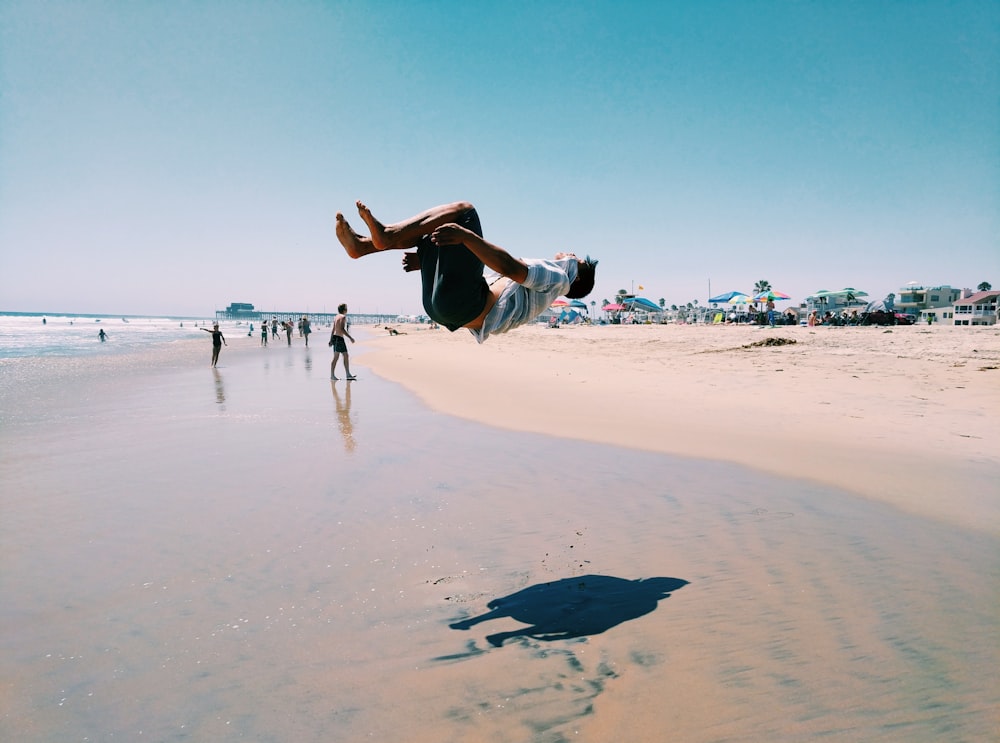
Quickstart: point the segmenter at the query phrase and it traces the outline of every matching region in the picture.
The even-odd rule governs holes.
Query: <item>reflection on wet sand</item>
[[[216,403],[221,406],[225,406],[225,393],[222,376],[216,367],[212,369],[215,382]]]
[[[356,447],[356,442],[353,432],[353,424],[351,416],[351,381],[346,382],[346,387],[343,399],[338,391],[336,379],[330,381],[340,432],[343,438],[345,450],[350,453],[354,451]]]

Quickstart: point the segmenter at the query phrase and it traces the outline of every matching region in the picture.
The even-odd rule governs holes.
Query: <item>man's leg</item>
[[[338,239],[350,257],[355,258],[386,250],[415,248],[422,237],[430,234],[442,225],[458,221],[461,215],[474,208],[470,202],[458,202],[434,207],[401,222],[388,225],[384,225],[374,217],[366,205],[358,200],[357,205],[360,216],[369,228],[371,234],[371,238],[360,235],[353,230],[339,211],[336,216],[336,232]]]

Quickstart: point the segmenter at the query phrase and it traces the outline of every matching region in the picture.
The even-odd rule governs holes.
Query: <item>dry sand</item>
[[[655,325],[546,328],[536,324],[478,345],[465,333],[401,325],[407,335],[377,337],[362,360],[380,375],[409,387],[434,409],[496,426],[692,457],[725,460],[783,476],[808,479],[880,500],[914,513],[997,534],[1000,530],[1000,448],[996,418],[1000,410],[1000,329],[951,327],[837,328]],[[795,340],[794,345],[752,346],[777,338]]]

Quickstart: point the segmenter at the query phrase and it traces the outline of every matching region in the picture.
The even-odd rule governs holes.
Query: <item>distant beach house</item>
[[[908,314],[925,320],[929,317],[933,317],[933,321],[951,320],[952,306],[963,295],[963,291],[947,285],[932,287],[923,287],[912,282],[901,288],[895,302],[895,308],[897,312]]]
[[[995,325],[998,321],[998,298],[1000,298],[1000,291],[994,290],[967,294],[953,303],[953,324],[965,326],[988,326]]]

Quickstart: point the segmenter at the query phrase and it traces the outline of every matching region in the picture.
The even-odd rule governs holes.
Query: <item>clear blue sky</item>
[[[0,310],[205,315],[236,300],[267,309],[323,311],[346,300],[354,311],[420,313],[418,281],[400,270],[398,252],[351,262],[334,240],[333,218],[362,198],[383,220],[394,221],[438,203],[467,198],[478,206],[487,238],[518,255],[537,258],[567,249],[601,259],[594,301],[642,284],[644,296],[678,304],[731,290],[749,291],[759,278],[799,300],[818,289],[861,288],[878,299],[909,281],[972,287],[985,280],[1000,288],[1000,4],[994,1],[632,2],[267,2],[241,1],[59,2],[6,0],[0,4]]]

